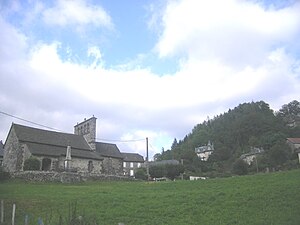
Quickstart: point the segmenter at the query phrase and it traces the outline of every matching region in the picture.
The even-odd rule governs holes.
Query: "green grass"
[[[296,225],[300,224],[300,170],[293,171],[237,177],[196,181],[157,182],[99,182],[75,184],[35,183],[26,183],[19,181],[0,183],[0,199],[4,199],[6,210],[6,220],[11,213],[11,206],[13,202],[17,205],[16,216],[16,224],[23,224],[25,214],[29,213],[31,224],[37,224],[37,218],[41,217],[48,222],[50,217],[55,218],[51,221],[57,221],[60,214],[67,219],[70,209],[69,204],[76,204],[77,210],[77,215],[83,215],[88,218],[97,220],[99,224],[117,224],[121,222],[127,225],[132,224],[230,224],[261,224]],[[53,222],[49,224],[58,224]]]

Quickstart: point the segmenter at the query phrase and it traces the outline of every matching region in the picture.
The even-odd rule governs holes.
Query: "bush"
[[[36,170],[40,170],[40,166],[41,164],[40,160],[39,160],[36,158],[31,156],[31,157],[25,160],[23,170],[25,171]]]
[[[166,164],[166,175],[169,179],[173,180],[182,173],[184,172],[184,170],[183,165],[179,164],[180,165],[172,165],[168,164],[167,166]]]
[[[248,172],[248,165],[244,160],[240,159],[239,159],[234,162],[232,171],[234,174],[241,175],[246,175]]]
[[[146,168],[138,168],[137,170],[136,168],[135,174],[135,178],[138,179],[143,180],[147,180],[148,178]]]
[[[156,166],[150,166],[149,169],[149,173],[152,178],[160,178],[166,176],[166,170],[164,165],[158,165]]]
[[[149,171],[151,177],[156,178],[166,177],[172,180],[174,180],[174,178],[178,176],[182,173],[184,172],[184,168],[181,164],[177,165],[169,164],[165,164],[167,165],[162,165],[150,166]]]
[[[10,174],[8,172],[4,171],[3,167],[0,166],[0,181],[2,181],[6,180],[10,178]]]

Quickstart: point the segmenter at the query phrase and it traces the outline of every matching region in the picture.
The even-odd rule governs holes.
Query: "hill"
[[[286,138],[291,137],[300,137],[300,128],[299,124],[300,114],[300,103],[295,100],[283,106],[278,112],[274,112],[264,101],[245,103],[241,104],[233,109],[230,109],[226,112],[195,126],[190,133],[186,135],[184,139],[178,141],[174,139],[171,149],[155,155],[156,160],[172,159],[183,160],[187,173],[201,174],[209,172],[209,175],[216,174],[223,174],[230,173],[234,165],[241,155],[249,152],[254,147],[265,149],[265,152],[259,159],[258,164],[259,168],[253,168],[257,165],[247,168],[251,171],[258,169],[262,171],[267,168],[278,169],[287,166],[283,164],[291,166],[296,166],[296,154],[293,154],[286,144]],[[215,150],[207,162],[203,162],[195,155],[195,147],[206,145],[210,140],[214,144]]]

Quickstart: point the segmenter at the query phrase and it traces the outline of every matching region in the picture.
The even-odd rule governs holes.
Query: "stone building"
[[[3,162],[4,148],[4,146],[2,140],[0,142],[0,166],[2,166]]]
[[[123,157],[121,153],[116,144],[106,143],[100,142],[96,142],[96,150],[94,150],[104,158],[103,163],[103,173],[108,174],[112,174],[123,175]]]
[[[298,152],[300,149],[300,138],[287,138],[287,143],[290,147],[292,150],[292,152]]]
[[[250,150],[250,152],[243,154],[240,156],[240,159],[244,160],[248,165],[251,165],[252,162],[258,158],[256,157],[264,153],[264,149],[263,148],[251,147]]]
[[[203,161],[207,161],[210,155],[213,153],[214,149],[214,146],[209,140],[207,145],[206,145],[195,148],[195,152],[199,158]]]
[[[96,142],[96,119],[93,115],[93,117],[74,126],[74,134],[51,131],[25,126],[13,123],[8,134],[4,147],[4,153],[3,162],[5,170],[10,172],[19,171],[23,171],[24,163],[30,156],[33,156],[40,160],[41,164],[40,170],[64,171],[68,170],[76,172],[102,173],[107,174],[120,175],[124,172],[122,167],[123,161],[122,155],[116,145],[108,143]]]
[[[135,153],[122,153],[123,159],[123,171],[125,176],[129,176],[133,177],[135,174],[135,170],[143,165],[144,161],[144,159],[142,155]]]

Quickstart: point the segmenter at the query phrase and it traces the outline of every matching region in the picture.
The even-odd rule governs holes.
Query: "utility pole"
[[[149,160],[148,145],[148,137],[146,137],[146,168],[148,179],[148,181],[150,177],[149,170]]]

